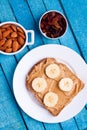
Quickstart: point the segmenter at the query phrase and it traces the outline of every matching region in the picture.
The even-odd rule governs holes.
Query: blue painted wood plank
[[[11,87],[12,90],[12,83],[13,77],[13,73],[17,64],[14,57],[12,56],[0,55],[0,62],[1,64],[6,77],[10,87]]]
[[[64,130],[79,130],[77,124],[73,122],[75,122],[74,118],[71,119],[61,123],[61,125],[63,129]]]
[[[27,47],[27,45],[23,50],[15,55],[16,60],[17,62],[18,63],[21,59],[29,50]]]
[[[8,2],[9,1],[3,0],[1,1],[0,2],[0,20],[1,22],[10,21],[21,22],[19,21],[15,21],[17,20],[14,14],[14,11]],[[27,50],[28,51],[27,47],[26,49],[19,53],[20,54],[15,57],[19,60],[20,60],[23,55],[26,54]],[[8,16],[8,17],[7,18],[7,16]]]
[[[5,22],[5,21],[16,21],[16,22],[20,22],[20,17],[19,20],[16,19],[15,15],[14,15],[14,12],[15,10],[12,9],[12,7],[9,5],[8,1],[5,0],[0,1],[0,20],[1,22]],[[22,52],[19,53],[19,55],[16,56],[17,60],[20,60],[24,54],[26,54],[28,52],[28,49],[27,48],[23,50]],[[24,21],[25,25],[26,25],[25,21]],[[23,17],[25,17],[23,16]],[[26,13],[25,13],[26,14]],[[16,20],[17,20],[17,21]]]
[[[66,32],[63,37],[60,38],[60,40],[61,44],[66,46],[74,50],[78,53],[80,54],[80,52],[76,44],[75,39],[74,39],[71,31],[69,26],[69,24]],[[53,1],[49,2],[49,0],[44,0],[44,3],[48,11],[49,10],[56,10],[64,14],[65,16],[66,18],[66,16],[63,11],[63,9],[62,9],[59,1],[57,0],[54,1],[56,2]]]
[[[79,114],[75,116],[76,121],[80,130],[82,130],[87,129],[87,109],[85,107]]]
[[[43,123],[33,119],[34,118],[32,118],[28,116],[24,113],[23,112],[24,119],[26,123],[26,125],[27,125],[29,130],[45,130]]]
[[[19,22],[17,21],[16,20],[16,19],[14,15],[14,11],[13,11],[11,6],[10,5],[7,0],[3,0],[1,1],[0,2],[0,20],[1,22],[12,21]],[[26,49],[21,52],[23,53],[18,53],[21,55],[17,56],[18,61],[19,59],[20,61],[20,58],[29,50]]]
[[[44,42],[44,44],[50,44],[48,43],[56,44],[54,43],[59,44],[59,41],[57,39],[53,40],[48,39],[46,38],[40,33],[39,28],[39,20],[42,15],[42,14],[46,12],[46,9],[42,1],[40,0],[36,0],[38,1],[32,0],[33,1],[28,0],[28,2],[30,9],[32,13],[37,27],[37,31],[39,31],[38,35],[42,37],[42,39]],[[33,5],[33,3],[34,3],[34,4]]]
[[[0,21],[2,22],[9,21],[7,20],[11,21],[15,21],[15,17],[13,17],[13,11],[12,13],[9,3],[8,5],[8,0],[1,0],[0,3]]]
[[[43,42],[39,34],[39,29],[38,31],[36,24],[35,26],[35,22],[31,13],[27,4],[27,1],[22,0],[20,1],[19,1],[15,0],[17,1],[11,0],[10,1],[11,7],[13,8],[14,12],[14,14],[18,22],[22,24],[25,28],[25,29],[29,30],[30,28],[32,31],[32,28],[35,32],[35,40],[34,45],[28,47],[32,48],[31,49],[37,46],[39,46],[43,44]]]
[[[66,0],[61,0],[62,4],[64,7],[64,9],[71,25],[73,31],[77,40],[83,55],[87,63],[87,0],[79,0],[77,3],[77,0],[71,1],[72,0],[68,0],[67,4],[66,5]],[[74,12],[73,10],[74,8]]]
[[[61,126],[57,123],[52,124],[46,123],[44,123],[44,125],[46,129],[47,130],[62,130]]]
[[[87,104],[85,106],[87,111]]]
[[[18,130],[24,129],[22,130],[26,130],[26,128],[21,117],[19,112],[17,108],[17,104],[16,106],[15,101],[12,94],[10,90],[7,82],[4,75],[2,70],[0,65],[0,129],[1,129],[5,130],[3,129],[6,128],[15,130],[19,129]]]

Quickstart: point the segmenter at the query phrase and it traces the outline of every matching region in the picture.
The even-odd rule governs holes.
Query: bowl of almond
[[[30,45],[34,44],[34,31],[32,30],[26,30],[23,26],[16,22],[4,22],[0,24],[0,53],[8,55],[11,55],[16,54],[23,50],[26,45]],[[31,40],[32,41],[28,42],[28,33],[32,34],[31,35]]]

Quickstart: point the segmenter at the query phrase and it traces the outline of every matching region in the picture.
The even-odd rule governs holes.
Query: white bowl
[[[39,28],[42,35],[49,39],[53,39],[51,40],[59,38],[64,35],[67,29],[68,23],[66,17],[60,12],[56,10],[51,10],[46,12],[41,16],[41,17],[39,21]],[[45,34],[49,33],[49,31],[48,29],[46,33],[46,31],[44,33],[41,27],[41,23],[43,18],[44,18],[45,15],[46,19],[47,21],[47,17],[46,17],[47,13],[49,15],[52,13],[55,13],[57,15],[57,14],[61,17],[65,24],[64,26],[64,30],[62,34],[60,35],[56,34],[59,36],[53,37],[48,36]],[[52,22],[54,18],[54,17],[53,17],[50,22],[49,28],[50,27],[54,26],[52,23]],[[45,25],[45,30],[47,26],[47,22],[48,21],[44,22],[45,23],[44,27]],[[57,24],[61,26],[59,23]],[[56,17],[59,18],[57,16]],[[50,17],[51,16],[49,16],[49,17]],[[61,28],[62,30],[62,27]],[[57,31],[58,31],[58,30],[57,29]]]
[[[12,55],[16,54],[20,52],[24,49],[26,45],[30,45],[34,44],[34,31],[32,30],[26,30],[23,26],[16,22],[8,21],[10,22],[4,22],[0,24],[0,27],[7,24],[12,24],[18,26],[24,31],[25,35],[25,42],[23,46],[18,50],[17,51],[8,53],[4,51],[0,50],[0,53],[7,55]],[[28,33],[31,33],[31,41],[29,43],[28,40]]]

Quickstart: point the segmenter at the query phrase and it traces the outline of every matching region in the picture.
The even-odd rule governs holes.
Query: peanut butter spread
[[[26,79],[26,83],[27,89],[33,93],[36,97],[39,102],[53,115],[55,116],[59,114],[64,107],[71,102],[74,97],[79,93],[84,86],[84,83],[75,75],[77,74],[75,74],[64,64],[56,61],[56,59],[52,58],[47,58],[43,59],[33,66],[27,75]],[[36,77],[40,77],[44,79],[45,79],[47,85],[45,89],[43,91],[39,92],[33,89],[32,87],[32,83],[35,78],[38,78]],[[48,74],[47,76],[46,72],[46,68],[51,64],[55,64],[58,65],[59,69],[60,69],[59,74],[56,78],[49,78],[49,76],[51,72],[47,72]],[[51,102],[52,104],[54,99],[53,100],[49,102],[49,100],[47,100],[48,106],[45,104],[44,100],[45,96],[48,92],[52,92],[56,94],[57,94],[58,98],[56,105],[52,107],[49,107],[49,103]],[[65,86],[67,85],[67,81],[66,83],[62,83],[62,86],[64,86],[65,91],[60,88],[59,84],[61,80],[62,79],[71,79],[73,83],[71,90],[69,92],[68,90]],[[36,88],[37,90],[40,88]],[[37,86],[36,84],[35,88]],[[50,99],[49,96],[48,99]],[[70,88],[70,85],[69,86]]]

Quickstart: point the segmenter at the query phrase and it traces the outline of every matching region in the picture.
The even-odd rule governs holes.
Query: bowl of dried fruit
[[[41,16],[41,17],[39,21],[39,27],[40,31],[46,38],[53,39],[59,38],[64,35],[67,29],[67,20],[65,16],[63,14],[56,10],[51,10],[46,12]]]
[[[34,44],[34,31],[32,30],[26,30],[23,26],[16,22],[12,22],[10,21],[8,22],[4,22],[0,24],[0,53],[8,55],[11,55],[16,54],[23,50],[26,45],[30,45]],[[31,33],[31,40],[29,43],[28,40],[28,33]]]

